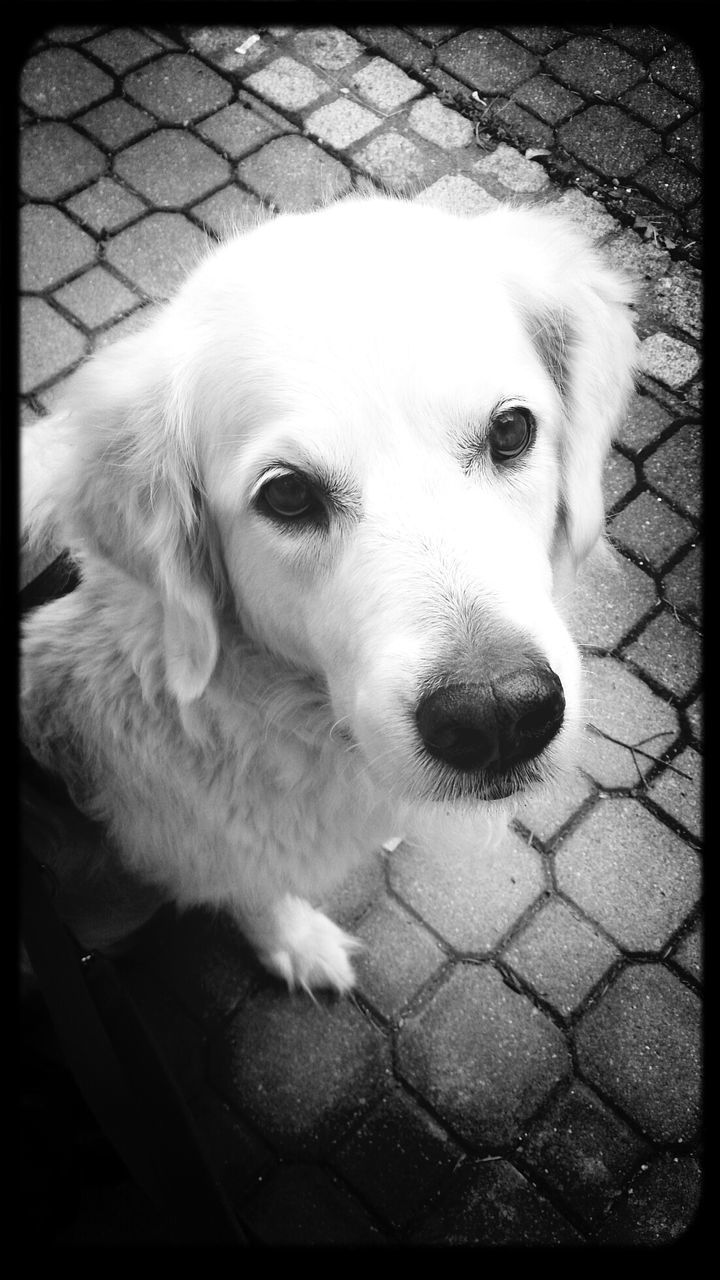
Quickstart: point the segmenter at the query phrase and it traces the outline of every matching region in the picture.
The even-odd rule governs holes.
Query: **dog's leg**
[[[344,995],[353,987],[355,979],[350,957],[361,945],[303,898],[287,894],[267,907],[250,912],[246,908],[237,913],[243,931],[254,946],[262,963],[269,971],[285,980],[290,988],[300,987],[309,991],[315,988],[331,988]]]

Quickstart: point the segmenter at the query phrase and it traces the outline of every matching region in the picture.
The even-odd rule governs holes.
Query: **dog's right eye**
[[[300,474],[292,471],[288,471],[271,477],[260,489],[257,496],[257,502],[261,510],[272,517],[285,523],[298,522],[320,523],[324,516],[324,506],[310,482]]]

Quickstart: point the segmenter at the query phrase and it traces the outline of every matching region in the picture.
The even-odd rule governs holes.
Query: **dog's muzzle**
[[[563,723],[565,699],[561,680],[548,665],[533,663],[501,674],[489,681],[474,683],[448,683],[435,688],[422,697],[416,709],[416,724],[425,749],[432,757],[459,772],[481,774],[494,779],[509,778],[521,766],[537,757],[556,735]]]

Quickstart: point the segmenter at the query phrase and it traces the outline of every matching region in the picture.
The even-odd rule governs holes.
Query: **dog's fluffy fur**
[[[77,376],[65,412],[24,429],[25,531],[32,546],[52,537],[79,561],[83,583],[73,594],[34,611],[25,630],[23,732],[35,757],[65,779],[82,811],[103,821],[124,866],[180,904],[228,906],[267,967],[292,984],[349,988],[353,941],[308,901],[389,835],[449,827],[448,857],[461,826],[479,832],[513,792],[544,783],[564,760],[579,711],[579,661],[556,604],[602,531],[601,467],[631,390],[635,348],[629,284],[605,266],[578,233],[550,212],[506,209],[467,219],[407,201],[355,197],[310,214],[279,217],[213,250],[144,330],[97,354]],[[554,671],[564,693],[564,721],[529,761],[499,770],[458,767],[422,742],[416,712],[430,691],[492,689],[517,667]],[[517,458],[494,457],[490,442],[499,416],[520,406],[534,435]],[[312,483],[310,518],[277,510],[277,495],[299,475]]]

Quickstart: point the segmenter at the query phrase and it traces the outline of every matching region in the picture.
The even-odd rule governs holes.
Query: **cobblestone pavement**
[[[138,312],[173,289],[207,240],[259,209],[304,209],[367,178],[472,213],[506,200],[557,204],[638,278],[642,368],[637,397],[608,465],[606,490],[615,566],[589,569],[576,594],[573,625],[587,657],[588,723],[577,771],[551,805],[536,806],[493,859],[449,864],[403,849],[379,855],[339,896],[334,912],[364,940],[357,997],[343,1002],[290,995],[259,970],[230,926],[197,911],[180,920],[165,910],[118,968],[172,1062],[249,1241],[260,1244],[648,1244],[678,1240],[694,1220],[700,1194],[701,994],[700,412],[701,88],[697,54],[674,33],[649,27],[497,27],[142,28],[56,27],[32,46],[21,78],[21,386],[24,421],[50,410],[82,356],[133,326]],[[126,1207],[114,1216],[110,1191],[94,1191],[60,1238],[74,1242],[143,1231]],[[347,261],[349,301],[356,264]]]

